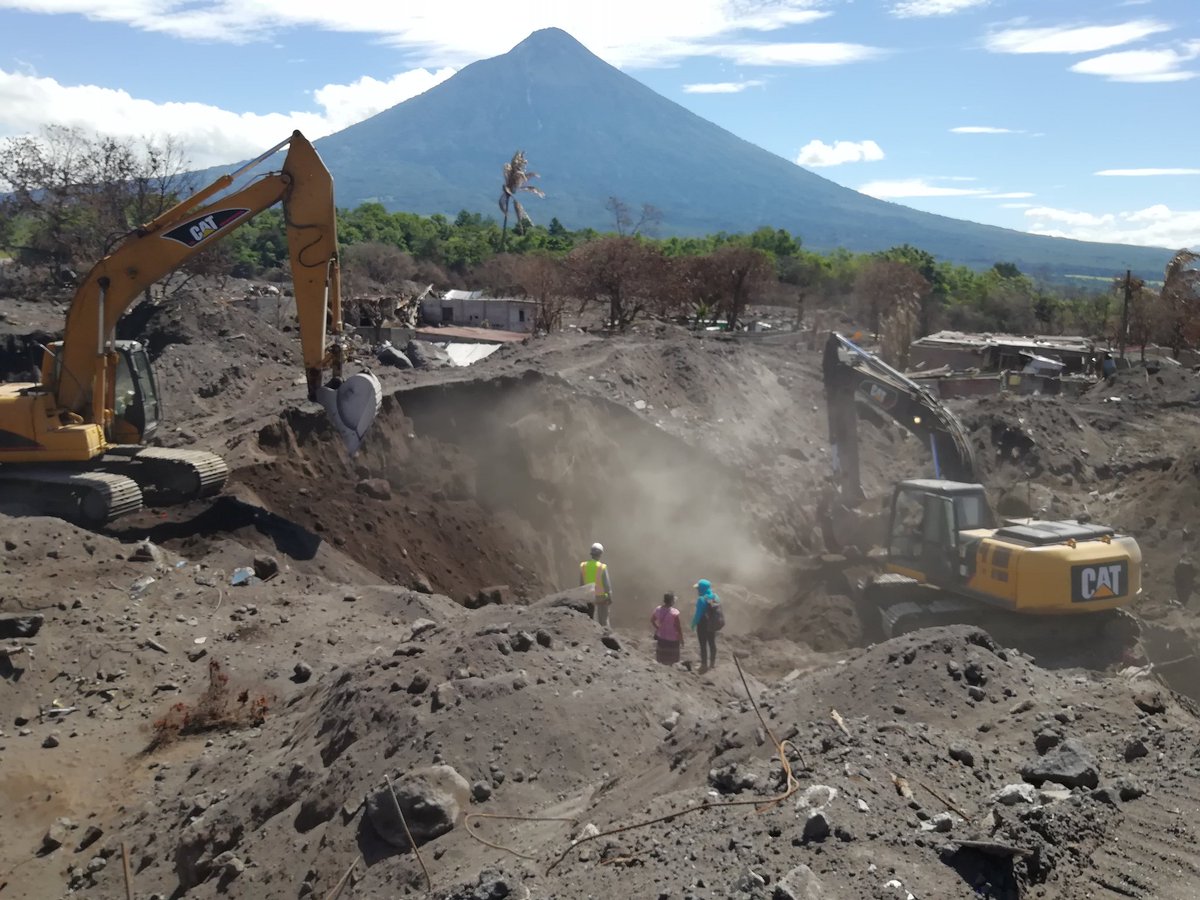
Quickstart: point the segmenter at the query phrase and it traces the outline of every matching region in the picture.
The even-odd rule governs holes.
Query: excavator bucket
[[[348,453],[352,456],[356,454],[366,434],[381,408],[382,396],[382,385],[376,376],[369,372],[359,372],[345,379],[337,388],[322,386],[318,391],[318,401],[325,409],[334,427],[341,436]]]

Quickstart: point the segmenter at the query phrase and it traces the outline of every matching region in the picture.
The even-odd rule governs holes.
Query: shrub
[[[219,730],[227,730],[262,725],[273,698],[261,692],[242,689],[235,694],[229,678],[216,659],[210,661],[208,669],[209,682],[203,694],[194,702],[178,702],[153,724],[153,736],[146,752],[152,751],[183,736]]]

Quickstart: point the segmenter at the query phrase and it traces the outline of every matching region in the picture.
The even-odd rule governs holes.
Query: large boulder
[[[448,353],[440,347],[430,342],[413,340],[409,342],[404,351],[414,367],[418,368],[437,367],[444,367],[452,365]]]
[[[419,846],[452,830],[458,823],[468,807],[471,789],[469,784],[453,767],[442,765],[416,770],[393,778],[395,799],[386,783],[368,796],[366,806],[367,819],[380,838],[394,847],[405,850],[411,848],[403,825],[406,821],[414,845]],[[403,814],[404,823],[396,811],[397,801]]]
[[[814,872],[806,865],[798,865],[777,882],[772,900],[821,900],[824,896],[823,886]]]
[[[1047,781],[1057,783],[1069,788],[1085,787],[1096,788],[1099,782],[1098,764],[1095,757],[1081,743],[1074,739],[1068,739],[1054,750],[1022,767],[1021,774],[1024,780],[1039,787]]]

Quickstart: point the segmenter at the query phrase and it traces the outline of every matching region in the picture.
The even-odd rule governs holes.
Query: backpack
[[[702,616],[702,620],[707,630],[714,632],[722,630],[725,624],[725,618],[721,601],[714,597],[709,599],[704,612]]]

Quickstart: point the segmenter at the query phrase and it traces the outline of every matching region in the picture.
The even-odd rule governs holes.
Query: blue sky
[[[298,127],[313,138],[339,130],[429,88],[475,59],[502,54],[538,27],[560,26],[605,59],[659,92],[737,134],[842,185],[923,210],[1038,233],[1171,247],[1200,247],[1200,20],[1195,0],[627,0],[534,2],[515,8],[482,0],[440,0],[434,3],[368,0],[0,0],[0,136],[34,133],[45,123],[67,124],[122,135],[175,135],[198,167],[254,156]]]

